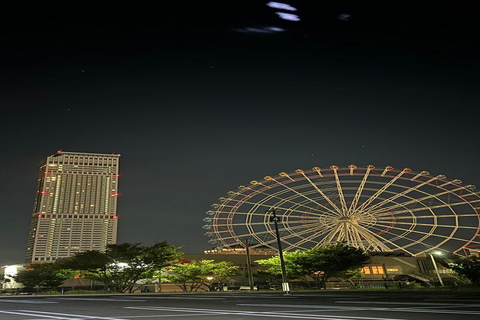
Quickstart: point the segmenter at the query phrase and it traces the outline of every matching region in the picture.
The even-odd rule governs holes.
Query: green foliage
[[[225,283],[229,281],[231,277],[237,275],[239,267],[232,265],[232,263],[223,261],[219,262],[214,262],[214,260],[193,260],[188,263],[178,263],[166,270],[162,275],[162,281],[173,283],[180,287],[185,292],[195,292],[206,287],[211,291],[218,285],[221,289]]]
[[[55,263],[35,263],[29,265],[27,269],[19,271],[17,275],[14,277],[16,282],[22,283],[25,287],[29,288],[33,288],[44,289],[44,288],[53,289],[57,287],[62,284],[66,280],[73,276],[72,272],[63,268],[59,265]]]
[[[285,265],[288,279],[299,278],[305,280],[308,284],[308,280],[313,280],[317,288],[322,288],[327,280],[331,278],[338,278],[347,281],[354,277],[358,276],[358,269],[370,261],[370,257],[363,250],[342,244],[337,244],[329,247],[315,248],[304,251],[286,252],[284,255]],[[275,275],[281,274],[280,263],[279,257],[276,256],[269,259],[259,260],[256,262],[267,267],[265,271]]]
[[[461,277],[465,279],[468,279],[471,283],[476,285],[480,287],[480,258],[476,256],[471,256],[467,257],[460,257],[456,258],[455,262],[450,265],[451,269]]]
[[[306,254],[306,251],[295,251],[291,252],[284,252],[283,255],[284,259],[287,278],[291,279],[299,277],[303,274],[303,269],[297,262],[300,258],[302,256]],[[280,260],[280,256],[274,256],[268,259],[256,260],[255,262],[263,266],[268,267],[264,271],[276,276],[281,277],[282,273]]]
[[[161,269],[170,265],[179,259],[181,255],[177,250],[178,248],[162,241],[151,246],[142,246],[137,243],[128,243],[108,245],[105,252],[93,251],[82,252],[75,255],[60,262],[66,268],[82,271],[85,278],[99,281],[104,284],[108,290],[116,292],[133,292],[135,288],[136,283],[140,280],[152,279]]]

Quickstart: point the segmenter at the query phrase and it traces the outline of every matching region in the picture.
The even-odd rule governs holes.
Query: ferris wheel
[[[315,167],[310,170],[298,169],[290,173],[282,172],[275,176],[266,176],[261,181],[252,180],[248,186],[239,186],[237,191],[230,191],[226,197],[221,197],[206,214],[204,227],[210,243],[225,249],[243,247],[246,238],[252,240],[251,248],[276,250],[276,237],[269,211],[275,208],[282,242],[285,251],[302,250],[330,245],[339,242],[369,251],[400,252],[415,256],[437,249],[453,252],[470,249],[480,248],[480,194],[474,191],[474,185],[463,185],[461,180],[449,180],[443,175],[432,176],[427,170],[417,173],[407,168],[398,170],[390,166],[378,168],[372,165],[364,167],[350,165],[346,167],[332,166],[328,168]]]

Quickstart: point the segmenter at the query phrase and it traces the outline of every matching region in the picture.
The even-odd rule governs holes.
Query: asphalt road
[[[31,296],[0,296],[0,320],[18,320],[51,319],[76,320],[99,319],[105,320],[126,319],[152,320],[157,319],[212,319],[216,320],[227,319],[256,319],[260,318],[281,319],[366,320],[414,319],[430,320],[453,319],[467,320],[480,318],[480,292],[434,291],[349,291],[295,292],[287,296],[279,292],[252,292],[189,294],[143,294],[135,295]]]

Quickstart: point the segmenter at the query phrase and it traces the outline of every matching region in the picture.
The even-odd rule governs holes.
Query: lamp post
[[[289,285],[287,281],[286,271],[285,264],[283,256],[283,251],[279,232],[278,225],[278,221],[280,220],[276,215],[275,209],[271,208],[273,209],[267,210],[267,213],[271,213],[272,217],[271,215],[270,222],[274,222],[276,235],[279,254],[280,261],[281,265],[282,275],[282,290],[288,295],[290,290],[289,289]]]
[[[437,276],[440,284],[441,286],[445,286],[444,285],[443,281],[440,275],[438,267],[434,258],[434,254],[438,255],[442,255],[441,252],[437,251],[433,251],[435,252],[429,253],[429,254]]]
[[[247,268],[249,285],[251,291],[254,291],[254,286],[252,270],[251,265],[250,251],[249,250],[250,242],[249,244],[250,239],[248,238],[245,239],[246,256]]]

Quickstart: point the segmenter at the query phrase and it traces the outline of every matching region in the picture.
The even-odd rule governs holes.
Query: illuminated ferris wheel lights
[[[480,216],[477,211],[480,201],[480,194],[474,191],[474,185],[462,186],[460,180],[447,181],[444,175],[432,176],[427,170],[416,173],[408,168],[397,170],[389,166],[377,171],[373,165],[358,167],[352,164],[346,167],[340,167],[333,165],[324,171],[317,166],[309,170],[297,169],[290,173],[282,172],[275,177],[267,176],[260,182],[253,180],[248,187],[240,186],[238,192],[228,191],[228,198],[222,197],[207,213],[204,229],[208,230],[205,234],[220,247],[238,246],[240,237],[251,237],[258,245],[273,249],[276,240],[267,211],[272,208],[277,208],[280,231],[287,250],[305,249],[324,246],[340,241],[365,250],[382,251],[401,250],[414,256],[448,245],[457,251],[469,246],[480,245]]]
[[[385,174],[389,171],[394,170],[394,168],[390,166],[389,166],[385,167],[385,168],[381,175],[382,177],[386,175]]]

